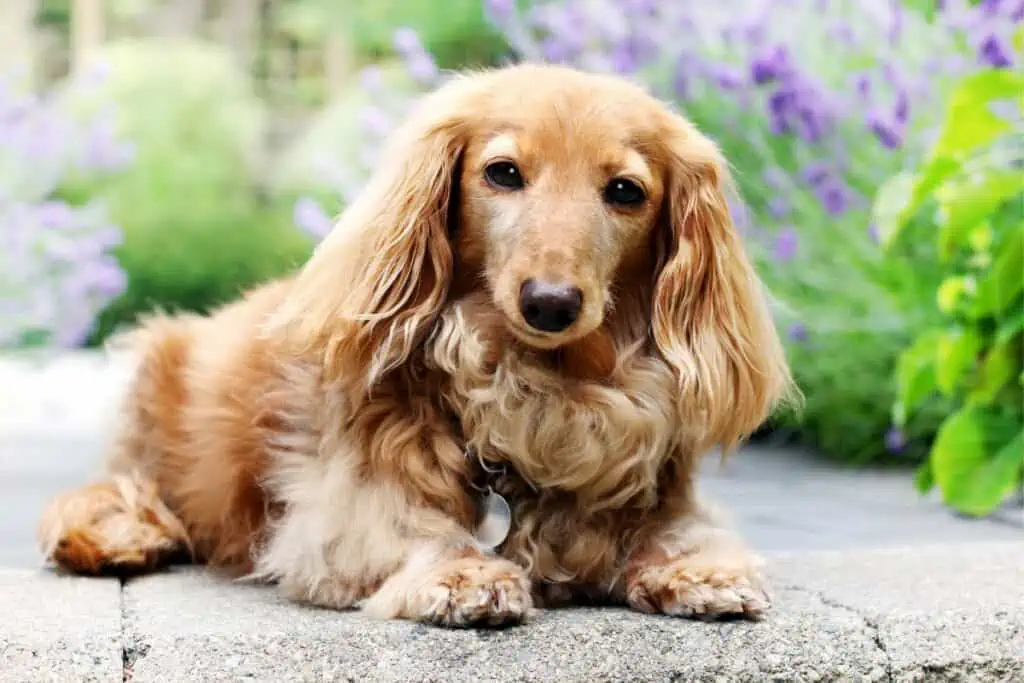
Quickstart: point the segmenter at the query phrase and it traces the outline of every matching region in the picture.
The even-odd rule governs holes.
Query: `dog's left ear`
[[[653,335],[656,345],[677,374],[683,417],[696,427],[704,427],[705,449],[719,443],[728,450],[760,426],[779,402],[793,395],[793,387],[783,348],[770,314],[765,293],[731,220],[726,194],[729,182],[726,164],[715,144],[680,117],[670,113],[661,142],[661,151],[668,175],[659,234],[661,262],[653,292]]]
[[[449,238],[449,212],[452,208],[455,177],[467,138],[466,107],[462,95],[467,86],[457,81],[427,96],[391,138],[382,155],[382,163],[358,198],[351,204],[299,274],[283,304],[270,324],[282,326],[294,348],[319,354],[326,378],[343,381],[358,392],[367,391],[386,373],[404,363],[443,307],[453,274],[453,251]]]

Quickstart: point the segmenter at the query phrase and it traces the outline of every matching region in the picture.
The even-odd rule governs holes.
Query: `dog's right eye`
[[[520,172],[514,163],[507,161],[500,161],[489,164],[485,169],[485,175],[489,183],[499,188],[507,190],[516,190],[524,187],[524,181]]]

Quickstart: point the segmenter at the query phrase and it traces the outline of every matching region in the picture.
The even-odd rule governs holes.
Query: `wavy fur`
[[[761,288],[728,216],[725,164],[714,145],[687,122],[626,81],[554,67],[522,66],[459,76],[424,100],[391,141],[380,170],[297,275],[261,287],[210,317],[153,318],[135,335],[141,358],[109,467],[109,483],[66,493],[49,506],[39,527],[45,557],[74,572],[93,573],[154,569],[179,551],[236,575],[274,582],[292,599],[338,608],[361,605],[368,613],[453,626],[522,621],[536,605],[584,598],[680,615],[761,614],[768,606],[754,556],[697,499],[694,478],[698,456],[718,443],[730,448],[757,427],[793,387]],[[530,328],[519,309],[519,290],[529,277],[572,283],[582,295],[580,315],[566,330],[545,333]],[[491,483],[514,507],[513,532],[494,553],[476,543],[477,501],[473,485],[479,465],[465,456],[471,448],[485,467],[502,471]],[[601,189],[613,177],[627,177],[644,188],[645,201],[631,206],[609,205]],[[497,159],[517,163],[526,183],[518,192],[493,186],[483,170]]]

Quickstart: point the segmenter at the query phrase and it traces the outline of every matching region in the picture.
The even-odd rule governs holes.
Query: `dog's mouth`
[[[506,325],[511,333],[522,343],[533,348],[541,350],[553,350],[572,341],[563,333],[549,333],[532,329],[527,326],[506,317]]]

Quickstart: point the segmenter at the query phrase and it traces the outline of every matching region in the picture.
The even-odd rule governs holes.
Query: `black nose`
[[[568,285],[547,283],[529,279],[522,285],[520,295],[520,310],[526,322],[533,328],[546,332],[560,332],[570,327],[577,319],[582,306],[583,294],[580,288]]]

